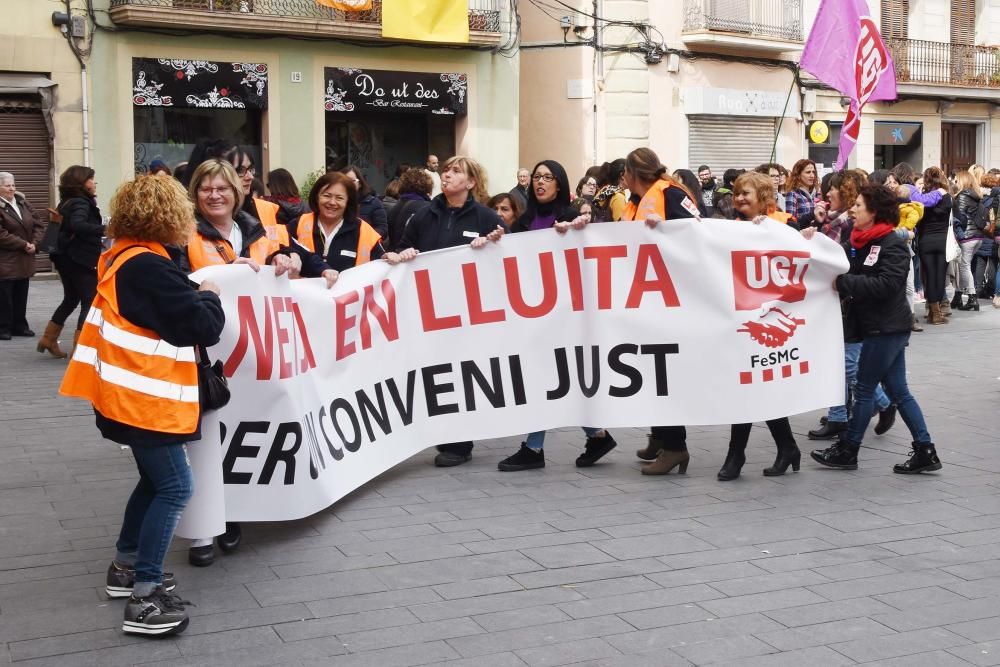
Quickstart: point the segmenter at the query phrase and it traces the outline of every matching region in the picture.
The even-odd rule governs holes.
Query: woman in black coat
[[[357,189],[359,206],[359,217],[370,225],[385,239],[389,238],[388,219],[387,212],[382,202],[375,194],[369,185],[362,171],[355,165],[349,165],[340,171],[353,181]]]
[[[919,405],[907,388],[905,352],[910,337],[912,321],[905,290],[910,260],[906,242],[893,232],[900,212],[893,191],[881,186],[865,186],[859,195],[853,208],[854,227],[844,247],[850,260],[850,272],[837,277],[835,284],[845,308],[845,336],[849,342],[863,342],[855,388],[855,403],[846,434],[830,448],[811,452],[813,460],[827,467],[852,470],[857,469],[857,457],[866,429],[875,409],[874,391],[877,385],[882,384],[913,437],[911,458],[893,467],[893,472],[909,475],[942,468]],[[810,239],[815,233],[807,228],[802,234]]]
[[[476,248],[482,247],[489,241],[496,241],[504,234],[504,226],[498,215],[483,204],[489,198],[485,171],[478,162],[468,157],[456,156],[446,160],[441,170],[442,193],[436,196],[428,206],[415,213],[406,226],[399,246],[403,250],[385,253],[384,260],[391,264],[413,260],[419,253],[445,248],[466,245]],[[439,444],[435,464],[439,467],[450,467],[463,464],[471,458],[473,441]]]
[[[103,247],[104,226],[102,216],[96,201],[95,171],[88,167],[73,165],[60,176],[58,212],[62,218],[60,225],[56,249],[52,254],[53,263],[60,277],[64,293],[62,301],[56,309],[37,347],[40,352],[47,350],[55,357],[62,358],[67,355],[58,347],[58,338],[68,317],[79,304],[80,308],[74,339],[74,345],[84,324],[97,287],[97,263]]]

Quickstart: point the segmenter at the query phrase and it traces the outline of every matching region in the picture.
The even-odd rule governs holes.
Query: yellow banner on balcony
[[[382,4],[382,37],[419,41],[457,43],[469,42],[468,0],[384,0]]]
[[[356,12],[372,10],[373,4],[373,0],[316,0],[317,4],[333,8],[338,10]]]

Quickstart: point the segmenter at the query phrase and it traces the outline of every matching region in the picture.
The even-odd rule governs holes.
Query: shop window
[[[262,111],[254,109],[246,110],[221,110],[189,108],[133,107],[133,116],[135,151],[134,159],[136,173],[146,173],[152,160],[162,160],[172,169],[178,164],[186,161],[197,142],[211,138],[225,138],[243,147],[252,155],[254,162],[259,168],[262,164],[261,139]]]
[[[889,169],[902,162],[910,164],[915,170],[919,171],[923,168],[922,157],[922,123],[916,122],[899,122],[875,121],[875,148],[874,163],[876,169]]]

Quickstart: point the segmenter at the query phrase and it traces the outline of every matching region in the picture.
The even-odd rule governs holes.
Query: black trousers
[[[27,331],[29,327],[26,317],[26,310],[29,282],[28,278],[22,279],[0,279],[0,333],[10,333]]]
[[[686,426],[654,426],[651,430],[653,438],[662,442],[664,450],[680,452],[687,451],[686,440]]]
[[[766,424],[779,450],[790,449],[796,445],[788,417],[771,420],[767,420]],[[732,424],[731,430],[730,449],[745,450],[748,442],[752,424]]]
[[[939,240],[935,237],[921,239],[919,250],[921,278],[924,289],[924,294],[928,303],[938,303],[945,300],[945,285],[947,273],[947,265],[945,245],[945,239],[943,235]]]
[[[82,329],[92,302],[96,294],[97,282],[97,273],[96,268],[88,268],[62,255],[52,255],[53,261],[59,275],[64,293],[62,301],[56,309],[51,319],[55,323],[62,326],[76,307],[81,306],[76,329]]]

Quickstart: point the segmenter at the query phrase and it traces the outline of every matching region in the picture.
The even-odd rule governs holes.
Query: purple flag
[[[860,115],[865,104],[870,101],[892,100],[897,98],[894,62],[883,41],[865,0],[822,0],[803,52],[799,66],[848,97],[851,102],[841,133],[836,169],[843,169],[856,143],[860,127]]]

